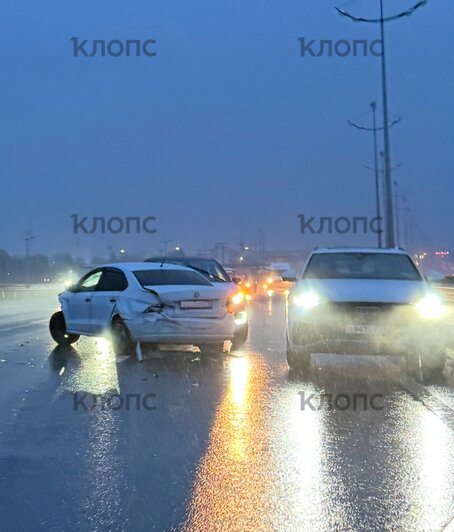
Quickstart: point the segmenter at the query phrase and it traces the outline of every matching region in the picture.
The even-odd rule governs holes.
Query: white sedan
[[[287,360],[290,368],[308,369],[311,353],[362,354],[402,355],[406,357],[408,368],[428,378],[441,374],[445,366],[447,344],[451,341],[451,328],[446,319],[450,311],[438,295],[434,293],[407,253],[398,249],[336,248],[316,249],[311,255],[299,280],[288,274],[284,279],[296,282],[288,298],[287,337]]]
[[[59,295],[62,310],[54,314],[50,321],[50,331],[53,338],[58,344],[68,345],[77,341],[81,335],[94,336],[111,333],[116,354],[132,354],[141,352],[140,342],[160,344],[189,344],[198,346],[203,353],[222,353],[224,341],[234,339],[236,306],[242,299],[238,294],[228,291],[209,281],[203,275],[191,268],[172,264],[148,263],[109,264],[92,270],[73,286]]]

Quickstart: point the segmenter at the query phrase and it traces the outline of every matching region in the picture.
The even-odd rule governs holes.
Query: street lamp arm
[[[361,17],[357,17],[335,6],[335,8],[339,14],[348,18],[349,18],[355,22],[375,23],[386,22],[397,20],[406,16],[412,15],[414,11],[427,4],[429,0],[420,0],[413,6],[407,10],[400,13],[396,15],[388,17],[382,19],[380,18],[370,19]]]
[[[373,128],[362,126],[359,125],[354,123],[347,119],[347,123],[351,126],[356,128],[357,129],[367,131],[380,131],[384,129],[383,127]],[[387,125],[390,128],[402,121],[402,117],[398,117],[397,119]]]

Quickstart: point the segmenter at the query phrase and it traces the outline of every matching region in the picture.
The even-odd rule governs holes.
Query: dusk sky
[[[315,39],[315,51],[321,39],[373,40],[379,37],[379,25],[357,24],[335,13],[336,4],[357,15],[378,16],[378,0],[334,0],[232,1],[80,0],[76,2],[56,0],[2,0],[0,7],[1,98],[0,155],[0,247],[14,254],[24,254],[24,233],[28,228],[36,235],[31,251],[48,254],[66,251],[88,255],[106,253],[107,248],[156,251],[166,238],[194,251],[224,240],[236,247],[240,241],[251,242],[263,227],[268,248],[303,248],[326,244],[375,244],[376,235],[301,235],[297,216],[375,216],[374,175],[362,167],[373,164],[372,135],[347,126],[347,119],[371,125],[370,101],[377,100],[381,123],[380,57],[301,57],[298,38]],[[402,122],[391,130],[393,163],[403,163],[394,176],[413,211],[416,239],[434,247],[454,249],[453,217],[454,178],[454,4],[452,0],[433,0],[410,16],[387,25],[390,104],[391,117],[403,116]],[[157,216],[156,235],[73,235],[72,213],[82,217]],[[92,40],[156,39],[156,57],[74,57],[71,37],[89,41],[86,48],[91,51]],[[416,0],[386,0],[386,13],[390,15],[411,7]]]

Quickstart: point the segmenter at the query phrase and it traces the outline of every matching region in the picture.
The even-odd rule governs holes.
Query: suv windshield
[[[346,252],[344,253],[317,253],[313,255],[308,264],[303,275],[303,279],[376,279],[405,280],[418,281],[422,279],[416,268],[408,256],[403,254],[379,253],[356,253]]]

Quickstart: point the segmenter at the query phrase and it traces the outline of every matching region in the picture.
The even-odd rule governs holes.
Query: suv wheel
[[[292,347],[287,337],[286,354],[287,352],[287,363],[290,369],[293,370],[303,371],[307,372],[310,368],[311,358],[311,353],[306,351],[300,352],[302,351],[296,352]]]
[[[417,380],[421,380],[424,382],[429,382],[440,378],[445,368],[446,360],[446,354],[445,349],[433,352],[425,352],[419,355],[412,353],[407,354],[406,361],[407,369]]]

